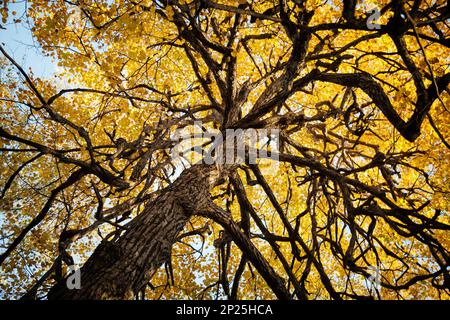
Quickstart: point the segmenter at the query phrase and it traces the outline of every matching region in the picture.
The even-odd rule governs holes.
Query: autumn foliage
[[[40,79],[23,67],[6,46],[0,46],[0,299],[43,298],[65,280],[70,264],[82,266],[98,247],[120,243],[122,250],[105,258],[125,265],[125,239],[134,239],[133,246],[141,245],[131,230],[141,230],[147,245],[158,239],[146,239],[144,223],[156,223],[162,233],[170,222],[142,217],[157,209],[187,216],[167,249],[153,264],[135,262],[152,274],[130,284],[120,284],[121,290],[87,297],[166,299],[272,299],[276,298],[309,299],[448,299],[450,295],[450,50],[449,5],[444,1],[232,0],[72,0],[29,0],[26,12],[12,13],[6,0],[1,6],[3,33],[17,23],[29,23],[37,45],[59,65],[54,76]],[[192,167],[171,157],[175,130],[194,130],[194,121],[201,121],[205,130],[224,130],[228,128],[279,128],[279,159],[275,170],[271,161],[233,166]],[[81,271],[94,276],[100,253]],[[209,190],[202,175],[215,174],[214,182]],[[195,186],[182,183],[187,176]],[[159,246],[147,253],[153,257]],[[379,281],[374,285],[374,271]]]

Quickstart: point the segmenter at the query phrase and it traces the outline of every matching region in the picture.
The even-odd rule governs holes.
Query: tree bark
[[[231,235],[233,240],[264,279],[278,299],[290,299],[291,295],[285,286],[284,281],[273,269],[263,256],[233,220],[230,214],[213,203],[209,193],[211,188],[219,182],[224,172],[215,166],[196,165],[184,171],[171,187],[165,189],[157,199],[146,206],[143,212],[126,225],[126,230],[116,241],[103,241],[96,249],[81,269],[81,289],[67,289],[66,280],[60,281],[52,287],[48,294],[48,299],[91,299],[95,300],[112,299],[133,299],[140,290],[146,286],[153,275],[164,262],[168,261],[172,247],[176,241],[178,235],[193,214],[197,214],[210,218],[222,226]]]
[[[156,271],[170,256],[172,247],[176,240],[178,233],[182,230],[192,214],[203,209],[210,202],[209,193],[210,187],[218,177],[218,171],[214,166],[196,165],[182,172],[179,178],[154,201],[148,204],[142,212],[126,225],[126,231],[115,241],[103,241],[96,249],[81,269],[81,289],[68,290],[65,280],[58,283],[51,289],[48,295],[48,299],[131,299],[145,286]]]

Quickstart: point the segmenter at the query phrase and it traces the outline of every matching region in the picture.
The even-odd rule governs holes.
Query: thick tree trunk
[[[143,212],[126,225],[127,230],[115,241],[103,242],[99,245],[85,264],[81,269],[81,289],[67,289],[66,281],[59,282],[51,289],[48,295],[48,299],[132,299],[148,282],[157,270],[170,256],[172,247],[178,235],[193,214],[201,215],[212,219],[221,225],[229,233],[236,244],[242,251],[250,263],[252,263],[279,299],[290,299],[291,295],[284,285],[284,281],[277,274],[247,236],[240,229],[228,213],[214,204],[211,199],[209,191],[220,179],[221,172],[214,166],[196,165],[184,171],[171,187],[166,189],[156,200],[146,206]]]
[[[218,173],[214,166],[196,165],[182,173],[172,186],[166,190],[154,201],[147,206],[143,212],[126,225],[127,229],[121,237],[113,242],[102,242],[81,269],[81,289],[68,289],[64,280],[57,284],[51,289],[48,295],[49,299],[131,299],[143,287],[147,284],[153,274],[169,257],[177,236],[194,212],[199,211],[210,201],[209,194],[210,185],[217,179]]]

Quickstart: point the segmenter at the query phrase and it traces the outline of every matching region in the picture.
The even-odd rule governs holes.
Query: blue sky
[[[11,3],[9,6],[9,12],[15,11],[18,13],[14,16],[10,15],[6,24],[1,24],[5,29],[0,29],[0,42],[7,52],[27,71],[31,68],[35,76],[47,78],[53,74],[56,70],[56,64],[51,58],[44,55],[39,45],[32,36],[31,29],[31,21],[27,19],[25,14],[26,8],[26,1],[20,1],[17,3]],[[13,23],[13,18],[21,19],[22,23]]]

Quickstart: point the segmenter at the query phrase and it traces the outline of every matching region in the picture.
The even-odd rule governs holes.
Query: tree
[[[446,1],[376,1],[380,18],[375,27],[369,24],[371,7],[360,1],[211,1],[95,0],[55,1],[29,0],[26,18],[38,43],[61,67],[56,79],[41,79],[23,69],[3,45],[0,136],[1,168],[2,288],[4,297],[66,299],[201,298],[355,299],[450,298],[449,135],[449,13]],[[257,163],[207,164],[201,161],[191,165],[172,156],[176,132],[192,133],[198,121],[203,131],[270,128],[279,130],[279,148],[268,150],[279,160],[259,159]],[[81,264],[81,289],[72,291],[65,285],[71,264]],[[12,14],[4,0],[3,25]],[[196,146],[207,149],[212,141]]]

